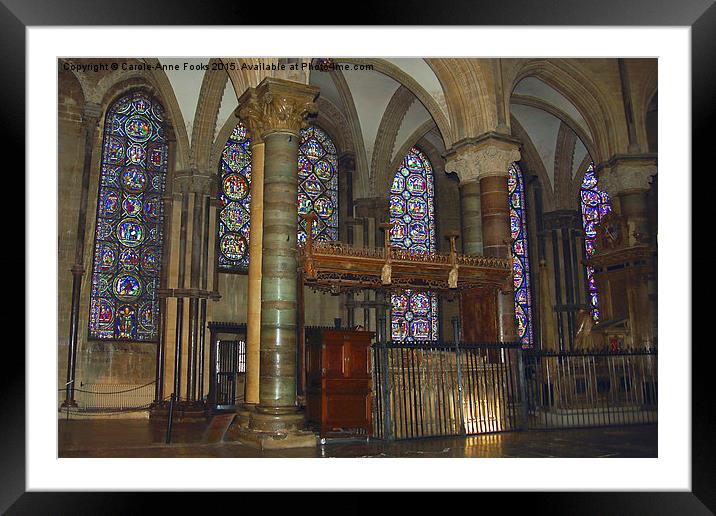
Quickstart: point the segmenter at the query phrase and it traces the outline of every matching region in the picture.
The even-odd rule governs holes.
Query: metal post
[[[528,420],[528,402],[526,392],[526,381],[524,357],[524,351],[521,345],[517,349],[518,373],[517,377],[519,397],[520,417],[519,427],[522,429],[526,429]]]
[[[459,406],[460,428],[460,432],[463,436],[465,433],[465,422],[464,417],[463,394],[463,390],[461,370],[459,340],[455,339],[456,370],[457,374],[458,390],[458,402]]]
[[[173,413],[175,397],[175,393],[172,393],[170,397],[170,401],[168,413],[167,426],[165,442],[167,444],[171,443],[171,438],[173,419]]]
[[[381,391],[383,414],[383,431],[384,439],[389,440],[393,440],[392,424],[391,419],[389,385],[388,364],[387,353],[388,351],[385,340],[376,344],[379,354],[382,373]]]

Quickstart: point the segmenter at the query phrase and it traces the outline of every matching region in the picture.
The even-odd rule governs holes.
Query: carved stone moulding
[[[657,156],[652,154],[638,155],[616,155],[606,162],[599,164],[596,168],[600,186],[612,197],[627,193],[642,192],[650,190],[652,178],[657,175]]]
[[[317,87],[277,78],[265,77],[256,88],[248,88],[239,99],[239,106],[235,113],[245,124],[252,136],[264,138],[269,134],[275,132],[289,132],[298,136],[301,129],[306,128],[309,124],[308,117],[317,115],[318,109],[316,101],[320,91]]]
[[[506,177],[512,163],[519,161],[521,157],[518,140],[507,136],[495,133],[489,133],[478,138],[468,138],[456,143],[446,155],[445,171],[449,173],[456,172],[461,182],[478,181],[483,178],[493,176]]]

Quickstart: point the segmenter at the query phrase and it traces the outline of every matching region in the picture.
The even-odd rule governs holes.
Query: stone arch
[[[192,132],[191,151],[190,155],[191,163],[191,168],[209,172],[211,151],[223,95],[229,77],[225,72],[214,67],[218,60],[213,58],[209,60],[209,68],[205,73],[199,94]]]
[[[626,148],[627,136],[623,133],[627,130],[623,125],[624,121],[615,116],[609,107],[609,103],[587,74],[580,70],[578,66],[565,59],[536,59],[527,61],[514,77],[510,90],[510,96],[519,82],[526,77],[532,76],[541,80],[563,95],[571,102],[584,118],[590,131],[596,152],[591,156],[596,160],[603,161],[619,151],[621,147]]]
[[[183,169],[189,167],[190,146],[186,128],[181,111],[172,87],[168,78],[163,70],[155,70],[154,65],[160,62],[153,58],[145,60],[147,64],[152,67],[152,71],[132,70],[124,70],[120,69],[105,76],[98,82],[95,91],[97,102],[101,104],[104,112],[112,99],[116,98],[122,90],[127,91],[133,85],[146,87],[151,94],[158,98],[164,107],[167,118],[168,135],[172,134],[176,144],[176,169]]]
[[[383,174],[383,170],[387,168],[392,158],[392,154],[395,146],[397,135],[405,115],[416,98],[406,87],[400,86],[395,92],[391,98],[384,112],[376,135],[375,144],[373,151],[371,167],[371,175],[379,179]]]
[[[545,168],[544,164],[530,137],[515,117],[510,114],[511,122],[510,120],[512,134],[521,141],[522,145],[520,150],[523,161],[529,164],[528,171],[536,174],[540,181],[544,195],[543,199],[545,211],[549,212],[555,209],[554,188]]]
[[[437,102],[418,82],[400,68],[386,60],[382,59],[341,58],[340,61],[349,63],[364,64],[368,64],[373,66],[373,70],[381,73],[391,78],[411,91],[424,106],[435,122],[443,138],[443,140],[451,144],[453,140],[453,132],[450,123]],[[436,72],[437,77],[444,89],[445,88]],[[430,60],[426,60],[427,63],[430,67]]]
[[[397,151],[389,166],[382,170],[380,175],[376,180],[376,184],[378,188],[377,194],[381,196],[381,192],[387,192],[391,187],[394,175],[410,148],[416,145],[419,140],[432,130],[437,128],[434,120],[429,119],[416,129],[401,147]]]
[[[450,121],[451,132],[447,134],[440,129],[447,147],[460,140],[469,137],[475,137],[495,129],[497,125],[497,114],[495,102],[493,70],[492,66],[484,67],[482,59],[453,59],[431,58],[425,60],[433,70],[442,86],[445,94]]]

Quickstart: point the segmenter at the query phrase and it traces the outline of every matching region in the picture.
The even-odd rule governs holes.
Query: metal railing
[[[76,406],[68,410],[73,413],[100,414],[107,414],[148,410],[154,401],[156,379],[144,384],[128,384],[88,383],[80,382],[79,386],[74,389]]]
[[[528,427],[536,429],[549,428],[571,428],[653,423],[657,423],[657,353],[653,351],[560,353],[540,352],[525,352],[525,381],[527,401]]]
[[[373,345],[373,435],[378,438],[391,440],[409,439],[436,436],[469,435],[497,432],[514,429],[518,426],[519,414],[515,400],[519,399],[517,383],[519,343],[453,343],[420,341],[377,343]]]

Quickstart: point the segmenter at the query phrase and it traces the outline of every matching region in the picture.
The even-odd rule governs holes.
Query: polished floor
[[[165,444],[166,427],[146,420],[59,420],[58,435],[59,457],[131,457],[136,458],[165,457],[318,458],[324,457],[353,458],[373,457],[377,458],[420,457],[457,458],[463,457],[480,458],[513,457],[525,458],[572,457],[580,458],[613,457],[629,458],[657,457],[657,425],[651,425],[543,431],[514,432],[464,437],[452,437],[393,442],[374,440],[330,440],[313,448],[261,451],[240,443],[220,441],[226,421],[216,420],[209,424],[178,424],[173,427],[171,444]]]

